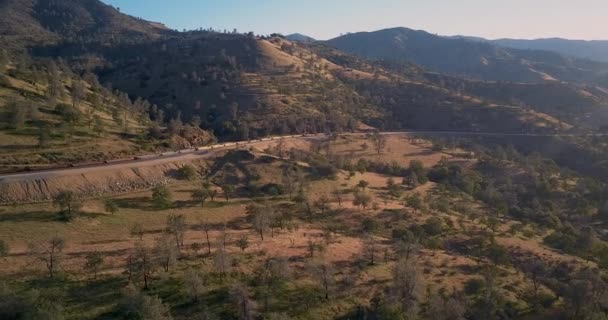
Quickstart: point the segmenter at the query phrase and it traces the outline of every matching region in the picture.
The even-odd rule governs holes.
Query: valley
[[[342,34],[334,38],[207,27],[172,29],[176,20],[205,24],[210,12],[220,21],[234,15],[212,13],[223,8],[225,2],[184,4],[151,1],[145,5],[165,18],[186,7],[190,12],[163,23],[127,14],[135,9],[150,18],[143,5],[119,0],[0,0],[0,320],[95,320],[123,319],[278,320],[602,320],[608,318],[608,63],[601,57],[602,43],[567,40],[489,40],[479,37],[442,35],[402,27]],[[230,23],[264,19],[269,23],[302,19],[309,3],[290,11],[293,3],[239,4],[249,16]],[[359,2],[340,9],[347,13],[364,7],[385,12],[392,7]],[[313,14],[330,13],[334,5],[327,3]]]

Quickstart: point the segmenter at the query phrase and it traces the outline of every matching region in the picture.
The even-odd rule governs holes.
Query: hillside
[[[503,48],[486,43],[458,38],[448,38],[435,35],[422,31],[418,31],[405,28],[394,28],[370,32],[353,33],[329,40],[325,43],[341,50],[373,59],[415,63],[434,71],[454,75],[486,80],[522,82],[538,82],[552,80],[579,82],[592,82],[600,75],[608,73],[608,64],[572,58],[567,58],[558,54],[546,51],[534,51]]]
[[[490,42],[500,46],[511,48],[529,50],[527,49],[536,50],[553,51],[564,55],[604,62],[608,62],[608,41],[602,40],[591,41],[579,40],[573,40],[558,38],[549,38],[545,39],[536,39],[532,40],[514,39],[504,39],[490,40]]]
[[[23,45],[31,47],[56,45],[60,43],[64,46],[70,44],[75,45],[92,44],[109,45],[124,42],[134,42],[154,39],[169,31],[160,24],[153,23],[122,14],[116,9],[97,0],[70,1],[66,0],[40,1],[36,0],[3,0],[0,4],[0,42],[5,47],[17,49]]]
[[[245,140],[271,134],[354,131],[362,124],[386,130],[433,130],[519,132],[555,132],[572,128],[557,105],[539,98],[528,98],[517,89],[498,96],[493,92],[503,87],[501,83],[473,85],[464,89],[469,80],[453,77],[451,81],[437,81],[416,65],[405,62],[372,61],[333,49],[323,44],[288,40],[282,37],[256,37],[252,34],[222,33],[213,30],[177,32],[160,29],[154,24],[121,14],[116,9],[94,1],[84,1],[65,12],[75,12],[61,19],[49,8],[33,13],[33,6],[43,6],[38,2],[10,0],[3,3],[26,22],[20,29],[43,27],[45,41],[31,42],[25,35],[15,34],[29,50],[35,63],[48,59],[65,59],[78,77],[95,74],[104,90],[112,88],[128,94],[127,105],[138,105],[141,121],[137,139],[146,141],[144,149],[151,153],[160,149],[185,147],[213,141],[205,131],[210,131],[221,140]],[[117,154],[102,147],[98,149],[104,156],[83,156],[81,160],[114,158],[145,151],[137,148]],[[581,95],[568,100],[567,109],[577,105],[598,107],[603,102]],[[9,51],[10,68],[16,69],[20,60]],[[92,34],[81,42],[72,37],[73,33]],[[58,1],[43,4],[47,6],[66,6],[67,2]],[[17,160],[10,161],[32,164],[45,161]],[[36,83],[35,76],[21,79]],[[576,117],[584,117],[591,113],[579,112]],[[592,95],[602,96],[598,88]],[[193,129],[201,138],[193,138]],[[69,162],[74,156],[68,156],[63,162]],[[515,84],[504,84],[505,90]]]

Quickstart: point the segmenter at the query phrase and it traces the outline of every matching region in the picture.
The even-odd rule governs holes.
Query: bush
[[[465,283],[464,288],[464,292],[468,295],[474,295],[480,293],[483,288],[485,284],[484,280],[477,278],[472,278],[474,279],[467,280]]]
[[[431,236],[435,236],[441,234],[443,231],[443,223],[441,219],[437,217],[432,217],[428,219],[427,219],[424,225],[423,226],[425,233]]]
[[[379,224],[375,219],[369,218],[365,218],[362,222],[362,228],[364,232],[368,233],[372,233],[378,230],[379,226]]]
[[[197,172],[195,168],[191,165],[185,165],[178,169],[178,170],[177,174],[179,179],[192,181],[196,179],[197,177]]]

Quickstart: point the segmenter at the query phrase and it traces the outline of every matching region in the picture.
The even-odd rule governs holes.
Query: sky
[[[530,39],[552,37],[589,40],[608,40],[608,0],[298,0],[101,0],[104,2],[120,8],[122,12],[148,20],[165,23],[168,27],[179,30],[212,27],[216,29],[236,29],[240,32],[253,31],[257,34],[283,33],[288,34],[297,32],[322,40],[332,38],[348,32],[370,31],[394,27],[405,27],[422,30],[441,35],[457,35],[478,36],[490,39],[505,38]]]

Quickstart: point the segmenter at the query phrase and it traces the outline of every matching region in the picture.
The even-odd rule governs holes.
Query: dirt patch
[[[176,170],[185,164],[184,162],[174,162],[144,167],[129,167],[117,169],[99,170],[71,174],[51,175],[35,179],[14,180],[8,179],[0,182],[0,203],[38,202],[51,200],[53,196],[64,190],[74,191],[79,197],[97,197],[112,194],[128,192],[149,188],[161,183],[166,183],[174,179]],[[202,160],[191,163],[200,170],[207,165]]]

